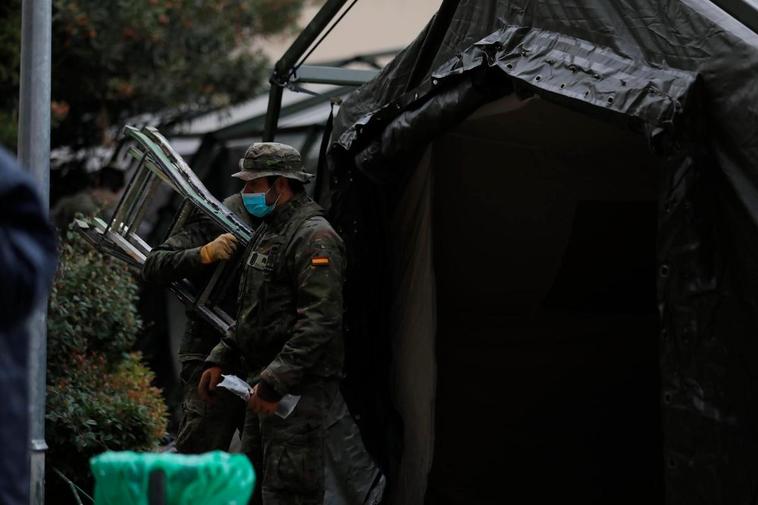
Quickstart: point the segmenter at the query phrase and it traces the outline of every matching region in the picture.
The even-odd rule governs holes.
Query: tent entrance
[[[484,107],[433,144],[426,158],[433,183],[431,196],[432,250],[436,299],[436,391],[434,395],[433,457],[425,502],[432,504],[549,503],[547,499],[584,503],[663,503],[655,271],[659,161],[650,153],[642,137],[536,98],[523,103],[509,97]]]

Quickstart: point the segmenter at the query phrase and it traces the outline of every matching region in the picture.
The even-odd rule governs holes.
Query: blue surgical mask
[[[269,205],[266,202],[266,193],[241,193],[242,200],[245,207],[250,214],[259,218],[263,218],[271,213],[275,207],[275,204]]]

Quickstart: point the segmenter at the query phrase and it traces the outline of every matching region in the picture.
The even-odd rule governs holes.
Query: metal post
[[[280,115],[281,111],[282,98],[283,94],[283,88],[278,84],[272,82],[270,87],[268,107],[264,125],[264,132],[262,138],[262,142],[270,142],[274,141]]]
[[[276,133],[280,111],[283,91],[282,87],[289,79],[289,75],[292,69],[330,22],[348,0],[327,0],[311,21],[310,21],[276,64],[270,80],[271,88],[263,138],[263,141],[273,141]]]
[[[758,33],[758,3],[754,0],[712,0],[716,5],[756,33]]]
[[[51,36],[52,0],[22,0],[22,24],[19,117],[18,156],[21,165],[29,171],[37,182],[46,209],[49,201],[50,118],[51,98]],[[46,297],[30,318],[29,376],[30,448],[31,452],[30,501],[32,505],[44,505],[45,453],[47,448],[44,429],[45,414],[46,374],[47,351],[46,314]]]

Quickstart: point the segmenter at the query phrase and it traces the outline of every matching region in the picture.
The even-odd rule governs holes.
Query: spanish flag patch
[[[318,257],[313,257],[311,261],[312,266],[327,266],[331,263],[330,262],[329,258],[324,256],[316,256]]]

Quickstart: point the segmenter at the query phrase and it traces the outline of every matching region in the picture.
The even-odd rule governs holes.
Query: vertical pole
[[[279,84],[271,81],[267,114],[265,120],[262,142],[270,142],[274,141],[277,129],[281,108],[283,93],[283,87]]]
[[[21,166],[28,170],[36,181],[46,209],[49,201],[50,118],[51,100],[51,42],[52,0],[22,0],[22,23],[18,146],[18,156]],[[45,299],[32,315],[29,325],[30,330],[29,359],[29,397],[31,462],[30,485],[30,504],[35,505],[44,505],[45,453],[47,446],[45,440],[45,407],[47,350],[46,317],[47,300]]]
[[[264,128],[263,141],[270,142],[274,140],[276,133],[282,104],[283,88],[290,79],[290,74],[293,68],[327,26],[348,0],[326,0],[314,17],[304,28],[282,57],[275,65],[270,81],[271,85],[268,107]]]

